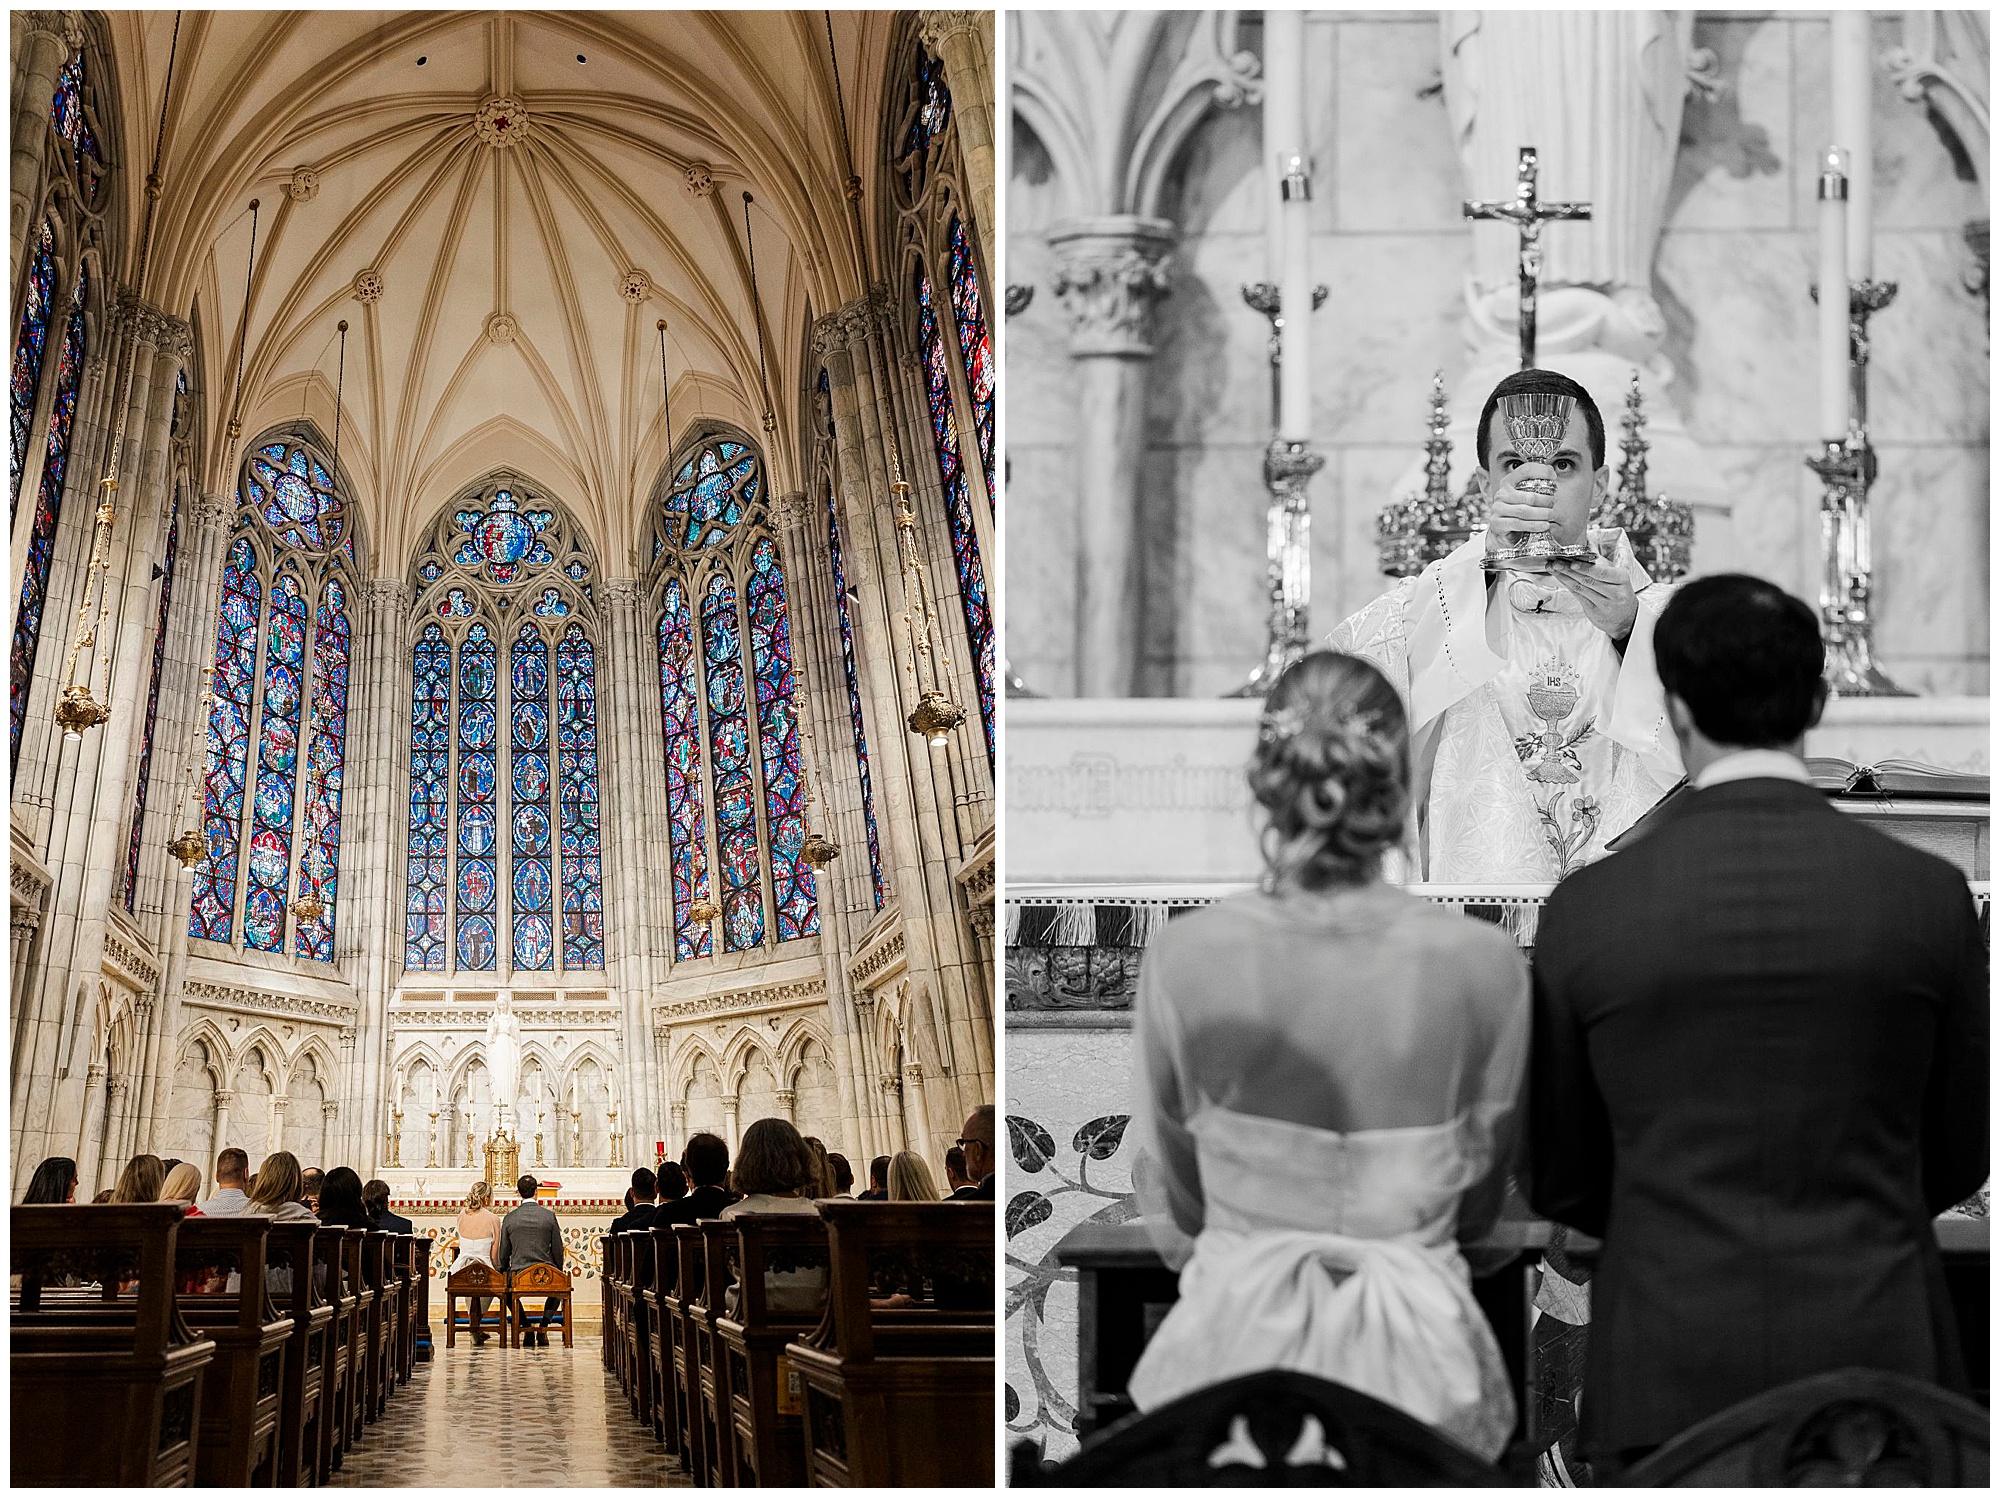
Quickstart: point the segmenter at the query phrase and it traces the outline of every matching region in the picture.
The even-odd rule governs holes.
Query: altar
[[[1079,1286],[1058,1247],[1075,1229],[1124,1223],[1134,1214],[1123,1136],[1130,1095],[1130,1010],[1144,944],[1173,913],[1251,888],[1260,870],[1254,811],[1244,777],[1262,703],[1237,699],[1015,700],[1009,702],[1007,761],[1006,1020],[1008,1035],[1009,1428],[1058,1457],[1074,1449],[1077,1431],[1095,1418],[1078,1364]],[[1808,754],[1863,768],[1896,762],[1984,776],[1989,766],[1989,705],[1985,698],[1836,699],[1807,743]],[[1984,914],[1989,905],[1990,837],[1986,802],[1887,795],[1837,798],[1834,804],[1960,866]],[[1529,948],[1549,885],[1473,886],[1418,885],[1411,892],[1500,926]]]

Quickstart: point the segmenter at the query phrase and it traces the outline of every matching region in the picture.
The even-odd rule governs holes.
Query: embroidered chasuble
[[[1651,631],[1672,590],[1650,582],[1621,530],[1592,530],[1591,543],[1632,578],[1639,610],[1623,654],[1582,612],[1578,601],[1553,578],[1501,572],[1488,588],[1482,533],[1349,617],[1329,637],[1331,648],[1370,659],[1402,691],[1410,708],[1420,879],[1436,883],[1552,882],[1604,854],[1605,843],[1630,826],[1683,776],[1653,661]]]

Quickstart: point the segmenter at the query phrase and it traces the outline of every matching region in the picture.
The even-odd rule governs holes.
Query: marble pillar
[[[1078,535],[1076,694],[1088,697],[1123,697],[1135,692],[1140,605],[1137,517],[1144,469],[1146,375],[1153,348],[1153,309],[1167,290],[1173,227],[1164,220],[1126,216],[1073,222],[1050,231],[1049,242],[1057,266],[1053,282],[1070,320],[1070,354],[1077,372],[1078,432],[1089,435],[1076,449],[1076,501],[1081,519]]]
[[[927,10],[920,13],[921,40],[943,63],[957,128],[964,175],[982,255],[981,264],[989,281],[995,272],[996,92],[993,63],[995,13],[990,10]]]
[[[654,989],[652,949],[645,936],[658,912],[649,910],[648,886],[657,887],[645,862],[646,850],[670,847],[669,831],[655,812],[667,803],[657,691],[657,645],[651,670],[646,669],[640,586],[635,578],[606,578],[598,590],[607,622],[599,668],[600,841],[605,893],[607,979],[627,997],[621,1015],[620,1046],[629,1066],[633,1107],[627,1110],[632,1126],[657,1116],[662,1094],[647,1036],[651,1021],[647,997]],[[653,710],[651,733],[647,732],[648,697]]]
[[[13,124],[10,140],[10,287],[21,285],[28,220],[41,184],[45,154],[52,133],[48,127],[58,76],[72,49],[71,36],[81,37],[73,11],[27,10],[13,12],[11,22],[15,34]]]

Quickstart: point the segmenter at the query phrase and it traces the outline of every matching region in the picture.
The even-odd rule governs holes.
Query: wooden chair
[[[649,1414],[650,1426],[672,1456],[680,1455],[679,1426],[675,1414],[673,1386],[673,1338],[668,1307],[675,1262],[675,1242],[670,1228],[649,1230],[639,1235],[638,1251],[651,1260],[653,1266],[643,1293],[646,1308],[647,1356],[653,1397]]]
[[[991,1444],[964,1439],[966,1430],[991,1428],[993,1413],[993,1203],[987,1202],[900,1203],[827,1201],[818,1205],[828,1233],[831,1263],[828,1312],[812,1334],[783,1349],[804,1383],[807,1480],[813,1486],[989,1486],[994,1479]],[[915,1303],[906,1308],[876,1308],[872,1299],[901,1293]]]
[[[682,1463],[700,1485],[705,1485],[707,1471],[702,1414],[700,1349],[696,1326],[704,1280],[702,1231],[697,1224],[675,1224],[671,1231],[674,1243],[675,1272],[673,1293],[665,1298],[673,1340],[675,1416],[679,1429],[679,1449]]]
[[[357,1302],[349,1276],[346,1248],[347,1229],[325,1225],[314,1230],[314,1278],[331,1310],[326,1335],[317,1451],[310,1454],[316,1485],[324,1485],[343,1460],[348,1442],[346,1416],[352,1372],[353,1326]]]
[[[732,1407],[727,1361],[717,1326],[731,1281],[730,1250],[736,1237],[733,1223],[710,1218],[697,1224],[703,1240],[700,1298],[691,1305],[697,1341],[699,1371],[696,1389],[699,1393],[706,1486],[738,1487],[734,1445],[731,1435]]]
[[[787,1343],[810,1334],[824,1315],[824,1288],[808,1307],[794,1295],[780,1296],[780,1308],[773,1309],[769,1275],[818,1272],[823,1288],[830,1261],[825,1226],[817,1214],[746,1214],[728,1222],[737,1242],[732,1257],[737,1287],[737,1311],[717,1319],[731,1403],[727,1428],[741,1485],[764,1487],[799,1487],[806,1482],[802,1384],[783,1353]]]
[[[570,1274],[555,1266],[547,1264],[531,1264],[510,1274],[502,1341],[511,1340],[511,1347],[520,1348],[522,1331],[531,1326],[523,1297],[543,1300],[545,1315],[547,1302],[558,1301],[563,1343],[566,1348],[573,1347],[573,1287]]]
[[[286,1346],[276,1485],[295,1488],[314,1473],[320,1430],[320,1414],[327,1355],[328,1329],[334,1311],[320,1290],[315,1272],[314,1244],[318,1229],[311,1223],[272,1223],[266,1245],[266,1278],[278,1311],[291,1317],[294,1331]]]
[[[508,1282],[505,1274],[481,1262],[474,1261],[451,1273],[446,1280],[446,1329],[445,1344],[448,1350],[454,1346],[458,1327],[458,1301],[467,1300],[468,1331],[470,1327],[471,1302],[475,1299],[491,1299],[495,1323],[501,1334],[503,1347],[506,1339]],[[487,1323],[482,1310],[479,1329],[483,1330]]]
[[[181,1317],[191,1329],[217,1346],[205,1382],[200,1421],[201,1439],[193,1478],[202,1486],[275,1486],[277,1476],[284,1389],[285,1349],[294,1332],[292,1317],[271,1304],[266,1283],[266,1251],[271,1222],[262,1217],[191,1218],[182,1222],[176,1242],[175,1272]]]
[[[204,1382],[217,1345],[192,1333],[178,1313],[173,1268],[183,1209],[169,1203],[126,1206],[16,1206],[10,1217],[11,1479],[15,1485],[122,1486],[186,1486],[192,1481],[198,1457]]]
[[[1851,1368],[1795,1381],[1732,1406],[1683,1432],[1622,1475],[1622,1486],[1877,1487],[1988,1487],[1989,1412],[1983,1406],[1925,1381],[1887,1371]]]
[[[1204,1388],[1147,1413],[1125,1417],[1089,1441],[1077,1455],[1048,1470],[1029,1460],[1015,1462],[1012,1485],[1398,1487],[1427,1486],[1490,1487],[1511,1485],[1506,1475],[1407,1413],[1357,1391],[1301,1372],[1272,1370],[1235,1378]]]

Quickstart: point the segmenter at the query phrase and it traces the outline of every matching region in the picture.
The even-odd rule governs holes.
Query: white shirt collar
[[[1813,783],[1803,760],[1785,751],[1765,749],[1746,749],[1727,754],[1709,764],[1691,783],[1696,791],[1732,781],[1756,778],[1776,778],[1806,784]]]

